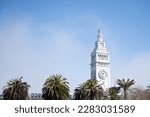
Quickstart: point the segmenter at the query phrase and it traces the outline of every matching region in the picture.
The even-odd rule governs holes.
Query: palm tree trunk
[[[127,97],[127,92],[125,88],[124,93],[124,98],[126,101]]]

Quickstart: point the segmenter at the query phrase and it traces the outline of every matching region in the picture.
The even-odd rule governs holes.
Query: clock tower
[[[98,80],[100,84],[103,88],[105,90],[110,87],[110,64],[109,53],[106,47],[105,48],[105,44],[102,32],[101,30],[98,30],[97,41],[95,43],[95,47],[92,53],[91,54],[91,79],[96,79]]]

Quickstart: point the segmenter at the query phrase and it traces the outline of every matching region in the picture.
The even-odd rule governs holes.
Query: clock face
[[[99,71],[98,74],[99,78],[104,80],[107,75],[106,71],[102,70],[103,71]]]

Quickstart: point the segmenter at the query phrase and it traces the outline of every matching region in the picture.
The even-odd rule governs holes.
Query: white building
[[[92,53],[91,54],[91,79],[97,79],[101,85],[104,89],[105,90],[110,87],[110,64],[109,53],[106,47],[105,48],[105,44],[102,32],[101,30],[98,30],[97,41],[95,43],[95,47]]]
[[[40,93],[31,93],[30,96],[31,100],[42,100],[42,94]]]

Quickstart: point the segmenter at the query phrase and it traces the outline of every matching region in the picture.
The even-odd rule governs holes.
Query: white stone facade
[[[91,79],[97,79],[101,85],[104,89],[105,90],[110,87],[110,62],[109,53],[106,47],[105,48],[105,44],[102,32],[101,30],[98,30],[97,41],[95,43],[95,47],[92,53],[91,54]]]

